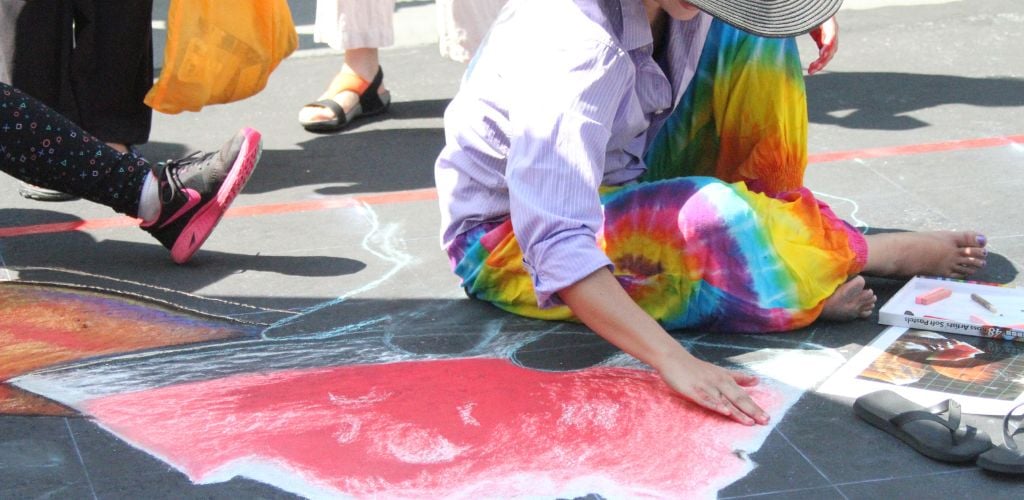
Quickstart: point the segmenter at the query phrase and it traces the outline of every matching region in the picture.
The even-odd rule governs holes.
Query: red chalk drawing
[[[142,351],[169,352],[180,346],[219,340],[224,355],[261,353],[268,344],[248,342],[229,347],[233,340],[252,339],[252,333],[127,300],[93,293],[19,285],[0,288],[0,414],[70,415],[80,411],[121,438],[176,467],[198,483],[213,483],[243,475],[308,497],[448,498],[567,497],[596,493],[611,497],[707,497],[747,474],[754,465],[739,456],[757,450],[772,427],[745,427],[694,406],[667,388],[653,372],[623,368],[593,368],[572,372],[545,372],[521,368],[501,358],[419,359],[380,364],[372,356],[357,364],[218,376],[204,380],[120,393],[99,373],[106,364],[89,364],[88,359]],[[86,399],[67,398],[67,384],[35,385],[34,394],[4,383],[45,367],[82,363],[71,378]],[[764,385],[752,391],[754,398],[778,420],[795,396]],[[90,383],[106,389],[107,396],[88,398]],[[166,372],[172,375],[178,367],[171,361]]]
[[[398,498],[564,496],[598,493],[610,497],[706,497],[746,474],[752,466],[738,457],[734,450],[755,451],[767,434],[769,427],[745,427],[698,408],[670,391],[653,372],[622,368],[594,368],[573,372],[544,372],[521,368],[501,359],[478,358],[360,365],[239,375],[106,397],[84,402],[81,409],[118,436],[172,464],[198,483],[217,482],[241,474],[305,496]],[[777,416],[786,404],[780,393],[764,385],[752,391],[756,401]]]

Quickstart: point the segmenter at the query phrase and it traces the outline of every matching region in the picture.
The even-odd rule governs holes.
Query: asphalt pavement
[[[177,267],[151,237],[104,207],[81,201],[45,203],[19,198],[14,179],[0,176],[0,252],[0,278],[109,289],[170,304],[203,317],[262,327],[264,337],[310,340],[346,332],[393,335],[404,350],[426,353],[470,353],[497,321],[518,332],[549,328],[466,300],[439,247],[439,217],[433,183],[432,163],[443,144],[442,113],[457,89],[463,66],[438,57],[432,1],[402,1],[396,8],[396,45],[380,52],[393,103],[390,112],[336,134],[311,134],[297,124],[298,109],[318,95],[340,65],[341,55],[314,44],[308,34],[300,35],[300,49],[274,72],[265,91],[238,103],[210,106],[199,112],[155,116],[151,142],[139,148],[148,159],[159,160],[216,148],[243,126],[261,131],[265,150],[253,178],[211,238],[189,264]],[[840,14],[840,51],[824,73],[807,78],[810,122],[807,186],[846,220],[866,231],[977,229],[989,238],[990,262],[977,279],[1013,285],[1024,285],[1024,214],[1019,200],[1024,184],[1024,6],[1017,0],[851,2]],[[813,384],[782,418],[752,459],[758,467],[718,492],[721,498],[1021,498],[1024,481],[984,473],[973,465],[955,466],[931,461],[852,416],[849,399],[814,393]],[[288,497],[291,493],[248,479],[196,486],[178,471],[75,418],[0,416],[0,498],[40,498],[52,495],[77,498],[202,497]],[[709,336],[702,332],[679,332],[679,338],[705,358],[724,363],[763,348],[850,356],[884,330],[875,315],[849,324],[824,323],[782,336]],[[514,358],[523,366],[545,370],[568,370],[596,365],[616,352],[577,326],[570,325],[519,350]],[[13,435],[32,443],[74,442],[70,449],[85,457],[47,470],[14,458]],[[312,22],[314,0],[290,1],[301,34]],[[871,280],[883,303],[903,283],[891,280]],[[970,421],[999,436],[998,419],[972,416]],[[805,36],[799,41],[805,65],[816,57],[812,40]],[[153,14],[158,26],[167,1],[158,0]],[[808,360],[806,377],[819,381],[828,373],[815,372]]]

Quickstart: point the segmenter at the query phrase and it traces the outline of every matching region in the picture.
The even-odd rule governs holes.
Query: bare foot
[[[887,233],[866,236],[868,247],[868,260],[863,272],[867,274],[888,277],[911,277],[917,275],[929,275],[956,278],[965,278],[985,266],[987,253],[985,248],[986,240],[984,236],[972,231],[936,231],[924,232]]]
[[[855,276],[837,289],[825,302],[820,318],[835,321],[849,321],[870,316],[876,302],[876,297],[872,290],[865,288],[866,284],[864,278],[860,276]]]

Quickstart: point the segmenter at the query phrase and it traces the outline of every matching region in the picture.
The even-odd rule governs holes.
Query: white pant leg
[[[378,48],[390,46],[394,43],[394,30],[393,26],[394,0],[317,0],[314,30],[314,41],[327,44],[334,49],[342,50],[352,48]]]
[[[460,62],[466,62],[471,59],[493,21],[497,18],[498,13],[508,0],[436,0],[437,20],[440,53],[444,57]]]

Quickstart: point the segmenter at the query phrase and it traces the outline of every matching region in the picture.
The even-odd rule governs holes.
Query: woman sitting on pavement
[[[578,320],[626,352],[655,368],[670,387],[701,405],[748,425],[768,422],[768,416],[741,387],[756,384],[757,378],[696,359],[665,331],[686,328],[751,332],[782,331],[804,327],[818,318],[849,320],[870,315],[876,299],[859,274],[967,276],[985,264],[984,237],[972,232],[896,233],[864,236],[844,222],[802,186],[806,155],[807,113],[801,66],[794,39],[788,37],[809,31],[834,15],[841,0],[521,0],[506,5],[468,69],[461,87],[445,114],[446,145],[434,166],[442,217],[442,243],[467,294],[515,313],[543,319]]]

